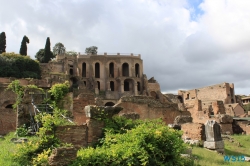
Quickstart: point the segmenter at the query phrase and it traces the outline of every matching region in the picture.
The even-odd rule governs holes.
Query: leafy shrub
[[[15,134],[19,137],[24,137],[28,135],[28,130],[26,126],[27,125],[23,125],[22,127],[17,128]]]
[[[185,165],[191,165],[193,164],[191,160],[184,159],[180,157],[180,153],[184,150],[185,146],[181,138],[182,132],[174,130],[169,128],[159,120],[149,121],[141,122],[136,125],[134,129],[128,130],[123,134],[114,134],[111,130],[105,133],[105,137],[101,146],[94,148],[91,147],[86,149],[82,149],[78,151],[77,158],[72,165],[74,166],[79,165],[168,165],[172,166]]]
[[[52,100],[56,101],[54,102],[57,103],[61,100],[62,100],[65,95],[69,92],[69,88],[70,86],[68,81],[64,82],[66,83],[60,83],[54,84],[48,92],[51,94],[52,98]]]
[[[23,56],[18,54],[12,53],[2,53],[0,56],[0,77],[6,77],[25,78],[40,78],[41,76],[41,70],[38,62],[37,62],[33,60],[29,57],[27,56]]]

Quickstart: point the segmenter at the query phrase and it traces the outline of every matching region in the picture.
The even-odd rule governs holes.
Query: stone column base
[[[204,143],[204,147],[208,149],[216,150],[217,149],[224,149],[224,142],[222,141],[215,141],[211,142],[205,141]]]

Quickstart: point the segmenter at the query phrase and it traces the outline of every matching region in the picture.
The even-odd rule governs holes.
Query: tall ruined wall
[[[185,103],[189,101],[189,100],[196,99],[203,101],[214,100],[218,100],[223,101],[224,104],[234,103],[236,100],[234,92],[234,85],[232,84],[227,83],[224,83],[220,84],[209,86],[202,88],[190,90],[186,91],[180,90],[178,92],[179,95],[183,96],[184,101]]]
[[[164,104],[156,100],[152,97],[144,96],[135,96],[131,97],[122,97],[119,102],[118,106],[123,108],[123,110],[119,113],[122,114],[136,113],[140,115],[140,119],[156,119],[160,118],[167,124],[172,124],[177,116],[180,115],[189,115],[191,114],[187,111],[179,111],[177,105],[175,104]]]
[[[16,128],[16,116],[17,118],[16,110],[13,110],[12,106],[15,102],[16,95],[11,91],[10,90],[6,91],[5,92],[5,87],[0,87],[0,135],[2,135],[7,134],[7,133],[15,130]]]

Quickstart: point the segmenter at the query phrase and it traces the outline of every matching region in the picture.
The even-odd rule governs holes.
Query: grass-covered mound
[[[0,77],[6,77],[25,78],[34,78],[39,79],[41,76],[41,72],[39,64],[37,61],[33,60],[28,56],[23,56],[18,54],[12,53],[4,53],[0,54]]]

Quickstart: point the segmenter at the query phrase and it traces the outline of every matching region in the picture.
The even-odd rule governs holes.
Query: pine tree
[[[50,43],[50,39],[48,36],[47,38],[44,51],[44,56],[43,61],[44,59],[43,63],[47,63],[54,57],[52,52],[51,51]]]
[[[27,54],[27,43],[29,43],[29,40],[27,36],[24,36],[22,41],[21,44],[20,50],[19,53],[24,56],[28,55]]]
[[[2,32],[0,35],[0,54],[4,52],[6,52],[6,37],[5,32]]]

